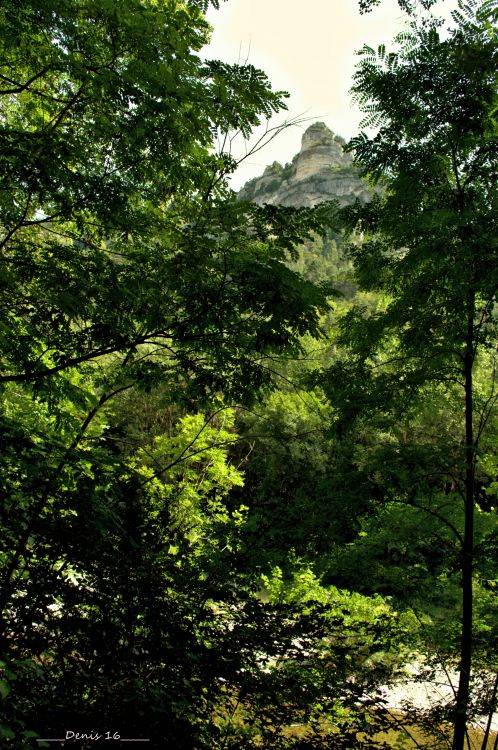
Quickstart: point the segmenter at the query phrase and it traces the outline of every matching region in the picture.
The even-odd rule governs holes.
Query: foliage
[[[36,3],[4,9],[2,75],[4,80],[0,153],[7,178],[1,203],[3,276],[2,301],[8,338],[3,345],[1,382],[30,382],[43,393],[65,383],[54,376],[68,369],[115,353],[122,378],[143,381],[145,388],[160,377],[174,383],[189,378],[198,394],[238,379],[256,387],[265,377],[252,356],[298,343],[294,332],[316,327],[315,307],[323,304],[323,297],[309,286],[305,288],[281,263],[291,245],[323,225],[324,218],[301,213],[284,223],[277,214],[235,205],[223,179],[234,166],[225,154],[213,151],[214,133],[248,129],[284,105],[282,92],[272,92],[263,73],[252,68],[200,60],[195,54],[208,39],[208,26],[195,4],[169,1],[163,4],[130,1],[121,7],[84,1],[77,3]],[[277,304],[276,294],[286,289],[291,299]]]
[[[486,429],[492,420],[496,401],[493,347],[496,322],[494,302],[498,279],[496,256],[496,75],[497,49],[491,23],[496,15],[496,2],[461,3],[454,15],[457,24],[446,39],[440,36],[437,20],[415,22],[397,38],[398,51],[387,54],[383,44],[377,51],[364,47],[352,92],[367,115],[363,124],[380,128],[374,137],[361,133],[349,144],[361,166],[382,189],[370,203],[343,210],[348,227],[364,234],[364,239],[351,242],[350,253],[361,288],[383,294],[383,305],[369,315],[357,305],[343,318],[341,342],[348,347],[349,357],[333,366],[321,381],[341,415],[337,426],[345,431],[369,421],[384,431],[391,421],[410,420],[416,395],[431,396],[430,383],[438,383],[459,417],[449,436],[442,421],[433,436],[430,430],[410,443],[410,433],[381,456],[380,483],[387,495],[420,508],[449,528],[457,543],[454,555],[462,587],[459,682],[454,719],[454,750],[462,749],[470,700],[470,668],[475,635],[473,620],[473,577],[479,533],[476,514],[483,504],[479,459]],[[486,365],[484,391],[475,378],[479,360]],[[403,514],[403,529],[408,531],[410,514]],[[494,537],[493,525],[487,527],[488,542]],[[484,488],[493,478],[486,476]],[[413,542],[407,548],[414,554]]]
[[[253,640],[276,620],[243,584],[233,560],[239,553],[246,510],[225,503],[227,492],[243,483],[240,473],[227,461],[225,447],[234,440],[229,418],[223,423],[215,405],[237,400],[251,402],[258,388],[271,380],[264,359],[283,351],[298,352],[302,334],[319,335],[319,312],[327,308],[325,291],[299,277],[284,262],[297,254],[294,247],[330,222],[330,211],[288,211],[237,204],[225,181],[235,162],[214,144],[237,130],[243,134],[283,106],[284,93],[273,91],[261,70],[198,58],[210,32],[202,12],[208,3],[193,0],[33,1],[1,8],[0,163],[6,177],[0,199],[1,306],[0,377],[3,401],[1,599],[6,723],[1,730],[7,747],[34,746],[37,737],[119,724],[121,733],[149,734],[156,746],[212,747],[218,732],[211,714],[225,692],[226,672],[233,681],[254,658]],[[237,648],[227,635],[227,613],[237,601],[243,623]],[[143,403],[166,405],[168,415],[147,421],[139,414]],[[205,418],[187,413],[191,404],[206,408]]]
[[[453,662],[458,657],[460,598],[469,516],[472,507],[473,664],[484,668],[482,697],[465,703],[465,715],[493,708],[492,686],[485,670],[496,667],[496,442],[494,326],[496,170],[496,36],[492,26],[494,2],[462,4],[450,37],[440,38],[437,23],[414,25],[393,54],[365,49],[353,90],[379,134],[352,141],[358,162],[380,187],[371,202],[348,208],[341,214],[351,234],[345,259],[333,203],[302,211],[236,201],[225,180],[236,163],[218,146],[283,107],[284,93],[272,91],[264,74],[252,67],[201,60],[198,54],[208,37],[207,0],[31,1],[0,9],[0,161],[5,177],[0,203],[3,320],[0,341],[2,410],[0,591],[4,624],[1,648],[2,741],[7,748],[44,747],[40,739],[67,731],[118,731],[121,737],[150,738],[151,747],[193,750],[238,748],[381,748],[394,720],[377,691],[413,653]],[[473,415],[472,439],[462,427],[462,414]],[[347,298],[329,304],[332,285]],[[272,168],[279,180],[294,167]]]
[[[71,470],[72,484],[62,487],[43,525],[33,530],[23,574],[18,577],[7,634],[11,648],[5,667],[5,745],[15,747],[19,737],[53,736],[70,727],[118,728],[122,737],[146,737],[158,748],[171,741],[184,748],[256,747],[302,747],[286,734],[286,727],[297,720],[307,726],[308,742],[323,741],[323,720],[326,715],[351,738],[364,731],[364,709],[356,705],[363,692],[368,705],[375,680],[367,659],[397,640],[396,616],[379,598],[374,606],[357,596],[324,591],[310,572],[300,572],[287,595],[276,595],[267,603],[240,572],[239,555],[244,552],[244,531],[248,509],[229,502],[229,490],[243,482],[242,474],[227,460],[228,447],[233,441],[233,415],[225,409],[211,415],[190,415],[181,419],[170,438],[163,434],[129,455],[125,463],[117,458],[103,436],[98,463],[87,466],[83,450]],[[275,570],[270,586],[276,594],[279,574]]]
[[[426,10],[431,8],[435,4],[436,0],[398,0],[398,4],[400,9],[411,15],[414,14],[419,7]],[[360,13],[366,13],[370,11],[381,3],[381,0],[358,0]]]
[[[340,445],[330,436],[330,424],[335,414],[320,391],[280,389],[253,413],[240,419],[244,445],[250,446],[246,463],[246,484],[239,497],[249,506],[247,530],[247,564],[251,570],[264,570],[267,564],[275,564],[292,571],[294,555],[306,560],[320,568],[328,557],[331,546],[352,541],[359,530],[359,520],[373,500],[368,491],[371,487],[366,477],[357,472],[353,481],[346,479],[352,472],[352,444],[348,442]]]

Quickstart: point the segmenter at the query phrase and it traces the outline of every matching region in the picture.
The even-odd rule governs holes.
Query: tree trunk
[[[456,699],[452,750],[464,750],[470,692],[470,681],[472,654],[473,585],[474,529],[474,463],[475,459],[473,427],[473,373],[474,351],[474,322],[475,300],[472,292],[469,298],[464,372],[465,380],[465,457],[466,461],[465,478],[465,511],[461,569],[462,603],[461,638],[459,676],[459,681]]]
[[[497,672],[495,679],[491,696],[487,722],[485,731],[481,746],[481,750],[487,750],[488,743],[488,739],[490,734],[494,711],[496,703],[496,699],[498,690],[498,674]],[[498,741],[498,734],[497,739]]]

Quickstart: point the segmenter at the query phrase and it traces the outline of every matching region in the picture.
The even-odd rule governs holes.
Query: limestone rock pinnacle
[[[362,200],[369,200],[367,183],[360,179],[350,155],[343,150],[345,142],[340,136],[336,135],[321,121],[310,126],[303,135],[300,151],[291,162],[283,167],[277,161],[266,168],[262,176],[249,181],[239,192],[239,199],[252,201],[261,204],[265,203],[288,206],[312,206],[325,200],[337,199],[342,206],[352,202],[358,197]]]

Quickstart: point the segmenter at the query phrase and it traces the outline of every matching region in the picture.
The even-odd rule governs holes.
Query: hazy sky
[[[231,63],[247,61],[266,72],[275,90],[287,90],[292,96],[286,101],[290,110],[275,117],[271,124],[277,124],[288,118],[300,116],[310,121],[282,133],[265,148],[247,159],[232,180],[232,186],[236,189],[248,179],[262,172],[264,166],[276,160],[286,164],[299,149],[303,130],[311,123],[321,119],[335,132],[348,139],[357,132],[361,114],[351,102],[349,90],[356,60],[355,52],[366,43],[374,47],[384,42],[388,48],[393,36],[404,27],[406,19],[395,0],[382,0],[381,5],[365,16],[359,14],[357,0],[228,0],[220,3],[220,9],[208,11],[208,18],[214,29],[211,43],[203,52],[206,57],[217,58]],[[439,0],[435,12],[449,19],[450,10],[456,7],[457,0]]]

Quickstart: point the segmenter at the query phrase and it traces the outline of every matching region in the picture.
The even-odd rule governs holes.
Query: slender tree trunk
[[[481,750],[487,750],[488,743],[488,739],[490,734],[494,711],[496,703],[496,699],[498,690],[498,674],[496,674],[491,697],[490,705],[486,727],[483,739],[482,741]]]
[[[456,699],[452,750],[464,750],[470,692],[470,679],[472,655],[473,584],[474,530],[474,463],[475,459],[473,427],[473,373],[474,351],[474,322],[475,300],[472,292],[469,298],[464,372],[465,378],[465,457],[466,461],[465,478],[465,511],[461,569],[462,601],[461,639],[460,654],[459,681]]]

